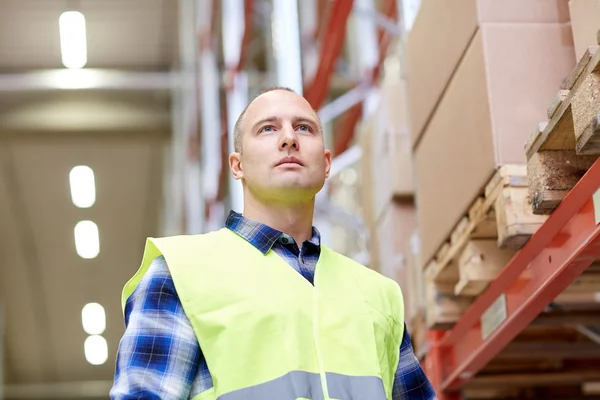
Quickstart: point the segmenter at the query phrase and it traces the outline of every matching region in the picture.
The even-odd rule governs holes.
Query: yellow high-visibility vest
[[[403,301],[399,286],[393,281],[323,246],[315,271],[314,286],[271,250],[265,255],[240,236],[225,228],[209,234],[148,239],[140,269],[124,288],[122,298],[122,309],[154,258],[163,255],[169,268],[179,297],[196,335],[212,377],[213,388],[196,396],[193,400],[285,400],[308,399],[378,400],[391,399],[394,376],[399,360],[399,351],[404,330]]]

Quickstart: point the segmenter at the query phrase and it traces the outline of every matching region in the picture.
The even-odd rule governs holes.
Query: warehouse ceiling
[[[61,391],[73,392],[78,387],[82,398],[94,397],[94,392],[105,393],[106,386],[89,386],[88,381],[111,381],[114,369],[114,357],[123,328],[120,300],[121,287],[139,266],[145,236],[158,234],[162,192],[163,156],[168,142],[170,127],[170,97],[167,89],[129,90],[48,90],[8,91],[0,88],[0,302],[4,316],[5,398],[35,398],[42,392],[45,398],[65,398]],[[23,73],[62,68],[58,21],[62,12],[74,7],[85,15],[87,28],[88,62],[85,68],[140,72],[168,72],[178,56],[177,22],[177,2],[169,0],[0,0],[0,81],[8,77],[23,78]],[[82,328],[82,307],[89,302],[99,302],[106,310],[106,330],[103,335],[108,343],[109,359],[104,365],[92,366],[84,357],[84,342],[88,336]],[[81,209],[73,205],[69,188],[69,172],[76,165],[87,165],[95,172],[96,202],[91,208]],[[93,220],[99,228],[100,252],[95,259],[83,259],[75,252],[74,225],[81,220]]]
[[[62,68],[58,24],[58,19],[61,13],[72,8],[80,11],[86,16],[86,23],[88,51],[88,68],[114,68],[167,70],[176,58],[178,49],[177,36],[177,2],[164,0],[0,0],[0,71],[19,71],[46,68]]]

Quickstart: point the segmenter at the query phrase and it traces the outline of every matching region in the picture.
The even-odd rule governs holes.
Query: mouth
[[[287,165],[293,164],[301,166],[303,166],[303,163],[299,160],[297,158],[293,157],[289,156],[291,157],[286,157],[282,159],[278,162],[276,166]]]

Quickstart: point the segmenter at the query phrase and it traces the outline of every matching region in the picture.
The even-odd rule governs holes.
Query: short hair
[[[283,86],[273,86],[263,90],[257,95],[251,101],[245,108],[241,113],[236,122],[234,126],[234,151],[241,154],[242,148],[242,138],[243,134],[242,127],[243,120],[247,111],[247,110],[254,100],[263,94],[273,91],[280,90],[296,93],[293,89]],[[322,131],[320,120],[319,121],[319,127]],[[315,111],[318,120],[319,118]]]

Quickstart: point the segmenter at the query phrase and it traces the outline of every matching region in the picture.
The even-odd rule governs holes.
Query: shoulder
[[[235,237],[236,235],[227,229],[224,228],[217,231],[202,234],[188,235],[181,235],[153,238],[148,238],[146,246],[148,251],[149,244],[157,247],[160,251],[162,253],[174,248],[181,249],[191,249],[209,251]]]
[[[147,271],[142,278],[138,286],[146,287],[155,285],[158,283],[170,280],[171,278],[170,272],[166,261],[163,255],[159,255],[151,261]]]
[[[141,278],[139,282],[131,294],[127,299],[125,306],[125,318],[127,323],[132,312],[137,313],[146,313],[159,310],[170,310],[174,312],[178,307],[178,299],[176,290],[167,263],[163,256],[157,256],[150,264],[147,271]]]
[[[197,244],[210,243],[220,239],[224,236],[224,229],[220,230],[201,234],[183,235],[178,235],[159,237],[151,237],[147,239],[151,241],[156,244],[170,245],[171,244]]]
[[[235,234],[227,234],[226,230],[222,229],[218,231],[200,235],[186,235],[162,237],[158,238],[147,237],[141,264],[134,276],[125,284],[121,296],[121,308],[125,311],[128,302],[132,301],[136,302],[145,294],[150,295],[158,286],[162,292],[168,290],[175,293],[175,287],[173,280],[177,281],[177,277],[172,276],[182,269],[181,265],[188,266],[190,259],[208,259],[222,253],[227,239]]]
[[[132,298],[140,298],[141,295],[145,296],[146,294],[169,291],[173,284],[171,275],[166,261],[164,256],[160,255],[153,259],[146,272],[141,278],[138,284],[132,294]]]

